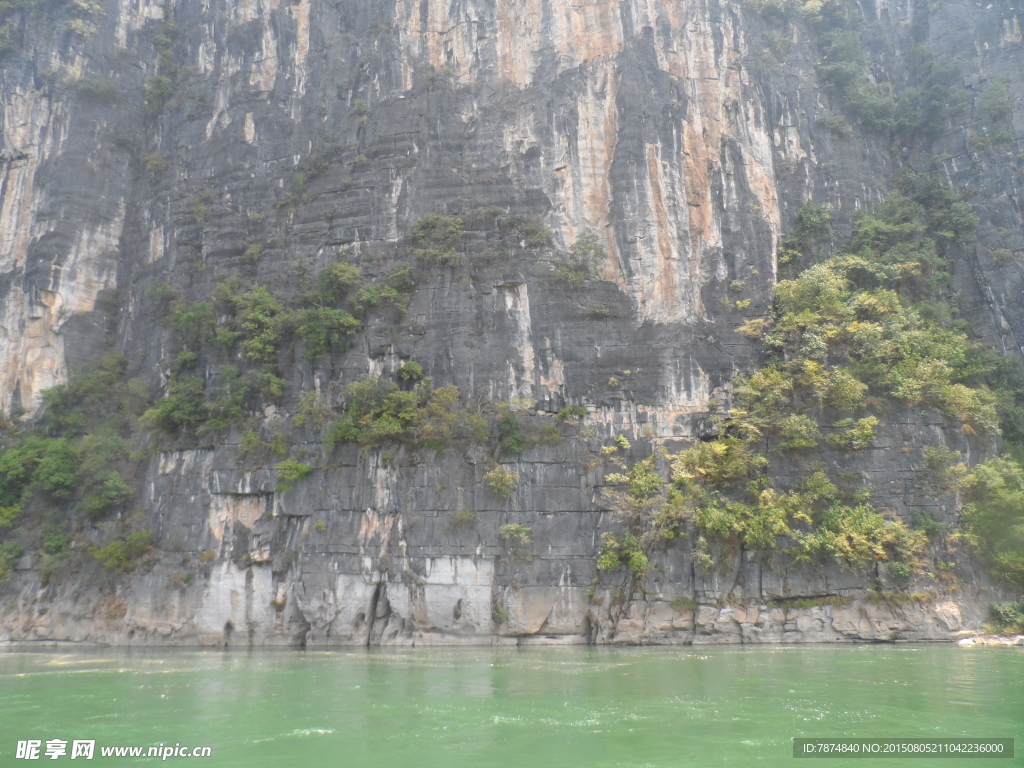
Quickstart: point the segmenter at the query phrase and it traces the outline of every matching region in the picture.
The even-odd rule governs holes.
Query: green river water
[[[211,746],[212,758],[169,758],[166,763],[223,766],[477,767],[540,768],[622,766],[851,766],[1024,766],[1024,652],[1008,649],[876,645],[834,647],[574,648],[290,651],[41,651],[0,653],[0,766],[42,764],[15,758],[17,740],[95,739],[98,751],[89,765],[157,764],[159,759],[101,758],[99,746],[173,744]],[[793,759],[792,737],[1015,737],[1017,758],[1009,759]],[[52,760],[45,765],[75,765],[68,756]]]

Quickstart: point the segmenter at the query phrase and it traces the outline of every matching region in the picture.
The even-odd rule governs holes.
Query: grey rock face
[[[469,402],[531,399],[539,424],[568,404],[585,404],[588,414],[578,426],[561,425],[562,439],[512,459],[457,445],[444,452],[340,447],[293,491],[280,492],[273,473],[240,456],[235,432],[221,444],[166,450],[139,480],[147,527],[156,531],[162,558],[151,571],[116,587],[94,573],[43,588],[31,562],[18,575],[15,601],[3,608],[0,640],[80,640],[124,644],[348,644],[458,642],[742,642],[948,639],[979,624],[981,579],[961,565],[969,590],[954,599],[893,607],[865,601],[866,585],[885,574],[780,567],[741,552],[714,573],[700,572],[681,548],[658,555],[645,584],[593,585],[600,534],[618,525],[601,504],[601,447],[621,433],[631,440],[631,460],[707,437],[736,373],[756,363],[757,348],[734,330],[746,319],[766,314],[776,273],[775,247],[805,201],[830,202],[840,231],[889,189],[899,148],[857,126],[850,137],[835,137],[817,118],[833,105],[816,84],[814,42],[797,26],[784,63],[770,53],[763,19],[732,2],[469,0],[132,2],[105,0],[83,29],[28,22],[23,49],[3,62],[0,171],[0,406],[36,408],[40,393],[111,341],[133,361],[155,393],[164,385],[176,349],[150,293],[163,282],[193,302],[207,298],[218,280],[234,276],[294,295],[301,270],[312,273],[344,255],[375,277],[408,255],[407,232],[428,214],[464,215],[468,224],[461,264],[423,271],[404,318],[372,313],[353,348],[323,363],[281,362],[287,389],[265,429],[283,428],[305,391],[335,392],[367,372],[393,374],[405,360],[418,360],[437,385],[454,383]],[[937,166],[957,189],[972,189],[982,222],[976,243],[965,247],[953,279],[992,342],[1010,351],[1024,340],[1018,145],[977,142],[982,120],[969,108],[931,147]],[[908,2],[877,7],[872,67],[901,82],[901,56],[919,41],[953,57],[975,92],[1001,77],[1015,98],[1011,125],[1022,131],[1020,13],[1008,4],[946,3],[923,18]],[[852,460],[832,451],[772,464],[782,483],[812,460],[861,475],[880,505],[908,519],[917,508],[949,521],[957,510],[912,485],[924,446],[946,445],[976,456],[991,448],[926,411],[893,414],[873,449]],[[550,263],[583,235],[593,235],[609,256],[590,285],[574,291],[550,279]],[[553,245],[538,248],[499,232],[491,205],[505,216],[538,216],[553,232]],[[482,476],[499,459],[520,477],[513,499],[491,493]],[[510,552],[499,531],[513,522],[533,529],[529,552]],[[170,75],[174,91],[154,107],[154,78]],[[313,457],[323,450],[317,435],[289,433]],[[772,607],[794,597],[822,603],[811,607]],[[452,524],[460,509],[475,513],[472,524]],[[98,98],[95,83],[113,83],[114,92]]]

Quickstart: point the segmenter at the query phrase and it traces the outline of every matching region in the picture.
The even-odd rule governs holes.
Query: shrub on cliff
[[[921,303],[935,300],[949,279],[940,243],[955,240],[977,223],[968,205],[926,178],[909,175],[895,193],[871,213],[858,216],[849,246],[839,253],[776,285],[774,310],[769,320],[748,323],[743,332],[763,340],[774,360],[738,383],[736,416],[748,433],[777,434],[787,448],[813,447],[818,438],[808,417],[823,404],[850,412],[862,408],[866,395],[887,396],[911,405],[924,403],[964,422],[972,432],[999,432],[1000,398],[987,387],[985,365],[968,336],[923,313]],[[815,216],[810,218],[792,251],[800,253],[820,225]]]
[[[192,303],[169,299],[165,303],[180,352],[173,365],[166,395],[143,415],[144,425],[172,437],[207,434],[238,424],[267,400],[276,400],[284,393],[285,383],[278,375],[278,361],[282,353],[298,341],[306,361],[315,362],[340,349],[361,327],[360,319],[370,308],[386,302],[403,312],[415,285],[409,265],[398,264],[382,282],[364,283],[362,270],[343,259],[322,269],[314,280],[304,280],[304,290],[291,298],[285,298],[256,283],[245,289],[239,277],[219,281],[208,300]],[[396,435],[394,423],[386,422],[377,426],[376,438],[381,442]],[[159,293],[173,297],[173,290],[166,286]]]
[[[328,431],[324,442],[329,451],[336,443],[353,442],[365,447],[390,443],[404,443],[442,450],[453,440],[482,440],[487,438],[488,427],[483,418],[461,405],[459,389],[452,386],[435,389],[429,379],[422,379],[409,391],[403,391],[396,383],[369,374],[346,387],[344,411]]]
[[[1024,600],[1014,603],[994,603],[990,605],[990,616],[996,630],[1008,634],[1024,634]]]
[[[183,431],[197,426],[206,420],[207,412],[205,401],[205,388],[203,380],[194,376],[173,377],[169,382],[167,395],[143,414],[142,420],[144,424],[170,435],[177,435]]]
[[[306,477],[314,471],[314,467],[294,460],[288,460],[278,464],[275,468],[276,472],[277,482],[276,489],[280,492],[286,492],[294,489],[298,481]]]
[[[527,409],[520,402],[510,401],[497,405],[497,418],[493,425],[492,438],[498,445],[500,453],[507,456],[517,455],[543,445],[551,445],[560,441],[561,434],[557,426],[549,422],[540,424],[523,413]],[[533,401],[529,401],[529,408],[533,408]]]
[[[7,580],[13,571],[15,565],[22,555],[24,550],[21,544],[15,541],[7,541],[0,544],[0,584]]]
[[[92,368],[72,372],[68,384],[52,388],[44,393],[41,413],[35,421],[9,425],[0,435],[0,528],[13,527],[16,519],[22,528],[29,529],[42,518],[75,520],[80,513],[93,522],[126,506],[136,493],[126,480],[137,470],[137,458],[132,452],[130,439],[146,400],[145,388],[139,381],[128,378],[127,362],[122,357],[107,354]]]
[[[509,560],[531,561],[532,557],[528,550],[533,540],[533,533],[531,528],[518,523],[504,525],[500,529],[499,534],[506,551]]]
[[[618,537],[608,532],[602,534],[602,546],[597,559],[597,568],[601,571],[610,572],[622,566],[628,567],[634,574],[641,576],[646,573],[649,563],[648,558],[644,552],[641,542],[634,534],[627,532]]]
[[[143,556],[153,551],[152,543],[154,532],[147,530],[140,530],[132,533],[125,537],[109,542],[106,546],[90,548],[89,552],[106,570],[118,573],[124,573],[135,567]]]
[[[1024,590],[1024,466],[1011,456],[999,456],[975,466],[965,480],[967,504],[964,509],[964,530],[989,562],[996,576],[1020,590]]]
[[[592,234],[584,234],[577,239],[563,257],[552,266],[551,277],[556,284],[569,289],[579,289],[584,287],[588,281],[595,277],[600,264],[607,259],[607,254],[601,245],[597,236]]]
[[[978,224],[971,207],[934,178],[909,174],[881,206],[856,218],[850,242],[836,254],[818,260],[816,250],[830,238],[826,208],[803,208],[798,216],[795,233],[780,249],[780,258],[808,266],[777,285],[771,316],[750,322],[741,331],[765,343],[766,365],[736,380],[734,405],[719,436],[668,458],[672,480],[665,495],[645,495],[636,481],[658,475],[652,458],[607,477],[609,482],[629,484],[629,491],[608,493],[604,498],[625,523],[626,533],[606,539],[597,557],[605,570],[632,558],[624,548],[627,534],[644,549],[694,530],[698,544],[692,552],[695,562],[710,563],[707,542],[767,552],[781,550],[797,561],[840,560],[855,568],[885,561],[890,572],[905,581],[922,563],[926,535],[873,508],[868,493],[843,490],[821,470],[812,470],[800,481],[782,490],[766,472],[769,452],[810,449],[819,445],[826,417],[828,444],[848,452],[870,446],[880,421],[870,410],[886,403],[930,406],[960,423],[967,434],[999,435],[1001,422],[1019,433],[1024,376],[1016,366],[970,340],[941,306],[949,283],[946,249]],[[983,547],[997,575],[1011,583],[1024,585],[1024,524],[1018,519],[1024,506],[1024,470],[1006,458],[979,466],[973,476],[971,502],[965,513],[966,534]],[[954,472],[958,480],[939,484],[948,493],[968,482],[966,467]]]
[[[484,481],[495,495],[501,498],[507,499],[514,496],[519,478],[519,474],[499,465],[486,472],[483,477]]]
[[[439,264],[445,266],[457,266],[461,259],[459,251],[464,231],[464,223],[461,218],[439,215],[430,215],[419,219],[413,224],[410,234],[410,241],[416,246],[413,252],[418,259],[430,264]]]
[[[322,307],[298,309],[291,317],[295,325],[295,333],[304,346],[304,356],[307,361],[316,361],[323,357],[333,348],[340,344],[343,339],[356,333],[360,327],[360,322],[347,311]]]

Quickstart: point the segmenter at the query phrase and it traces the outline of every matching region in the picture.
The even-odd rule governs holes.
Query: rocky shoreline
[[[958,642],[962,645],[1015,645],[1021,641],[982,634],[983,617],[976,602],[937,596],[933,601],[892,604],[861,597],[809,605],[789,605],[751,601],[712,605],[659,595],[616,602],[611,595],[587,597],[581,588],[564,588],[556,594],[535,587],[504,590],[500,602],[475,605],[473,591],[451,587],[439,594],[423,585],[420,607],[404,604],[401,585],[391,583],[388,590],[375,590],[376,600],[339,605],[328,615],[309,602],[292,599],[282,611],[245,613],[217,603],[222,591],[213,587],[207,595],[183,593],[127,594],[103,600],[90,595],[61,595],[42,612],[28,593],[0,624],[0,647],[38,646],[64,643],[119,647],[334,647],[513,646],[582,644],[626,646],[932,642]],[[459,620],[452,619],[452,605],[463,610]],[[440,621],[441,609],[447,607],[448,624]],[[480,621],[465,623],[466,616]]]
[[[1007,636],[987,634],[978,634],[963,638],[956,642],[961,647],[969,648],[976,647],[1020,647],[1024,648],[1024,635],[1011,635]]]

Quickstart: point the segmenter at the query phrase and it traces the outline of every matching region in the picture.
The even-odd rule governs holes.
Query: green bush
[[[996,630],[1008,634],[1024,634],[1024,601],[1013,603],[994,603],[990,605],[990,617],[995,626]]]
[[[935,57],[927,45],[916,45],[906,55],[912,86],[905,87],[897,96],[892,127],[897,139],[908,146],[920,142],[922,138],[928,140],[935,139],[942,134],[951,113],[955,110],[960,99],[952,93],[951,86],[957,83],[959,76],[958,68],[949,57]]]
[[[164,155],[157,153],[143,153],[140,158],[143,167],[148,171],[155,174],[163,173],[169,169],[171,164],[169,159]]]
[[[607,259],[607,254],[601,246],[598,237],[592,234],[586,234],[579,237],[573,244],[564,258],[554,264],[552,271],[552,278],[557,284],[570,289],[579,289],[585,286],[589,280],[595,277],[597,267]]]
[[[233,365],[221,365],[207,387],[204,406],[205,418],[196,431],[201,435],[226,429],[244,420],[246,413],[246,404],[252,392],[260,392],[270,397],[280,396],[282,385],[281,381],[268,372],[249,371],[244,374]]]
[[[310,303],[337,304],[359,286],[362,278],[362,270],[350,264],[346,261],[341,261],[327,267],[318,274],[316,286],[316,292],[307,299]]]
[[[602,546],[597,559],[597,566],[599,570],[607,572],[613,571],[621,566],[626,566],[635,574],[642,577],[646,572],[649,566],[649,560],[643,549],[640,540],[631,533],[627,532],[618,538],[610,533],[602,533]]]
[[[404,312],[415,284],[410,266],[398,263],[383,282],[361,286],[362,270],[343,260],[322,269],[314,281],[306,284],[305,291],[287,303],[259,283],[245,289],[237,276],[218,282],[209,300],[190,304],[168,298],[176,341],[183,347],[175,364],[167,395],[144,415],[144,424],[172,436],[208,434],[240,423],[254,407],[282,396],[286,384],[278,375],[277,360],[289,344],[300,343],[305,361],[314,362],[334,352],[362,327],[356,316],[385,301]],[[397,436],[394,420],[385,420],[369,431],[355,430],[365,438],[382,442]],[[215,375],[195,376],[192,371],[209,371],[212,362],[241,356],[243,366],[220,364]],[[321,172],[327,161],[312,157],[303,165],[311,175]],[[342,425],[330,440],[355,439],[351,425]]]
[[[118,573],[124,573],[129,571],[138,563],[139,559],[153,551],[152,542],[155,532],[147,530],[140,530],[132,533],[124,538],[115,540],[102,547],[90,547],[90,553],[106,570]]]
[[[88,484],[100,477],[112,467],[129,459],[131,452],[131,443],[119,434],[109,431],[102,431],[89,434],[82,438],[76,447],[76,455],[79,471],[84,482]]]
[[[70,442],[64,438],[49,441],[32,476],[32,485],[57,499],[65,499],[72,496],[76,486],[78,462]]]
[[[848,29],[832,29],[821,37],[819,42],[822,58],[817,67],[819,77],[823,87],[845,93],[857,86],[865,77],[864,69],[865,57],[859,37],[856,31]]]
[[[893,563],[902,563],[893,573],[909,574],[926,541],[922,533],[910,530],[902,521],[889,519],[878,513],[870,505],[864,504],[853,507],[838,503],[834,504],[812,518],[817,525],[812,531],[799,537],[799,559],[839,558],[854,566],[862,567],[876,561],[892,561],[889,566],[892,571]]]
[[[879,423],[876,417],[871,416],[855,421],[851,419],[846,419],[836,422],[834,426],[839,432],[828,435],[827,441],[835,447],[850,450],[860,450],[868,447],[875,438],[875,428]]]
[[[1012,116],[1012,97],[1006,83],[1001,80],[993,80],[982,90],[977,103],[979,112],[989,124],[993,126],[1009,120]]]
[[[10,505],[12,506],[0,507],[0,528],[4,528],[11,527],[16,519],[22,514],[22,508],[18,505]]]
[[[307,361],[314,361],[323,357],[332,349],[341,343],[344,338],[352,336],[360,329],[360,322],[346,311],[319,307],[298,310],[291,318],[295,324],[295,333],[304,346],[304,356]]]
[[[514,496],[519,478],[518,473],[513,472],[504,467],[499,465],[486,472],[483,476],[484,481],[496,496],[507,499]]]
[[[81,370],[71,372],[69,384],[51,388],[43,393],[43,409],[37,423],[45,434],[73,437],[100,426],[121,430],[129,428],[133,420],[145,407],[147,397],[144,386],[139,381],[127,378],[127,361],[122,355],[104,354],[96,364]]]
[[[411,361],[402,365],[397,372],[397,377],[402,381],[409,383],[416,383],[420,381],[424,378],[424,369],[419,363]]]
[[[445,531],[452,532],[471,527],[477,523],[477,514],[470,510],[462,510],[456,511],[444,527]]]
[[[931,514],[921,511],[915,511],[913,518],[913,525],[914,529],[922,531],[930,540],[937,541],[948,531],[949,527],[947,524],[937,519]]]
[[[901,582],[907,582],[912,578],[914,571],[912,567],[906,562],[890,562],[886,564],[886,568],[896,581]]]
[[[328,420],[333,419],[336,415],[323,395],[315,391],[311,391],[304,394],[300,399],[298,407],[298,414],[294,418],[294,422],[297,426],[301,427],[308,423],[312,425],[317,431],[322,430]]]
[[[69,542],[64,532],[60,526],[50,523],[45,526],[43,532],[43,551],[48,554],[59,554],[66,551],[69,546]]]
[[[97,520],[123,507],[134,498],[134,489],[125,482],[123,478],[117,471],[111,470],[87,492],[82,502],[82,509],[91,520]]]
[[[13,508],[21,501],[23,494],[31,482],[35,472],[50,442],[49,439],[36,436],[28,436],[23,441],[4,450],[0,457],[0,504],[5,508]]]
[[[571,405],[560,410],[557,414],[556,418],[560,421],[564,422],[573,419],[577,419],[585,417],[588,412],[586,407],[582,405]]]
[[[374,421],[388,415],[394,421],[394,414],[385,413],[385,399],[392,390],[386,382],[381,382],[379,378],[369,374],[361,379],[347,386],[345,391],[346,401],[345,412],[339,422],[332,427],[327,438],[329,446],[339,442],[355,442],[365,445],[370,444],[370,437]]]
[[[869,68],[860,33],[860,16],[851,5],[840,0],[812,0],[801,6],[801,14],[810,24],[816,36],[821,57],[817,64],[817,72],[822,85],[833,93],[834,101],[844,102],[847,113],[857,117],[865,127],[892,135],[898,146],[913,146],[941,136],[958,101],[951,90],[958,78],[957,70],[949,58],[935,58],[926,45],[917,45],[901,57],[908,70],[907,80],[914,84],[897,90],[890,82],[875,82],[869,75]],[[849,129],[841,116],[828,114],[821,121],[843,134]]]
[[[1024,589],[1024,466],[1011,456],[999,456],[975,466],[966,479],[968,505],[964,507],[963,520],[964,527],[988,561],[997,577],[1019,589]]]
[[[778,425],[778,430],[783,440],[779,445],[779,449],[806,449],[816,447],[821,435],[816,422],[805,414],[792,414],[781,419]]]
[[[441,450],[452,440],[470,439],[477,440],[487,436],[487,425],[480,417],[460,407],[460,393],[456,387],[432,388],[428,379],[421,380],[411,392],[402,391],[395,383],[369,375],[347,387],[344,413],[332,427],[327,436],[328,448],[339,442],[354,442],[364,446],[377,445],[392,442],[405,442]]]
[[[12,572],[16,563],[21,557],[23,553],[23,548],[18,542],[12,541],[7,541],[0,544],[0,584],[7,580]]]
[[[146,81],[144,95],[146,112],[152,115],[158,115],[163,111],[167,103],[175,93],[175,86],[173,81],[166,76],[158,75],[150,78]]]
[[[606,476],[606,482],[620,484],[628,484],[628,493],[631,498],[638,500],[643,500],[655,497],[661,493],[665,483],[661,476],[654,471],[654,460],[650,457],[633,465],[627,474],[616,473]]]
[[[517,455],[539,446],[557,443],[562,438],[556,424],[547,423],[539,427],[535,421],[519,414],[508,402],[498,406],[498,418],[494,425],[494,438],[498,445],[500,453],[507,456]]]
[[[410,241],[417,246],[413,252],[417,258],[426,262],[449,266],[456,266],[461,258],[458,250],[461,246],[464,228],[464,222],[459,218],[440,215],[431,215],[419,219],[414,223],[410,233]]]
[[[738,384],[737,401],[747,434],[780,433],[785,447],[810,447],[817,438],[805,412],[819,402],[848,411],[862,407],[869,390],[912,404],[926,403],[966,423],[973,432],[999,432],[999,398],[984,385],[973,345],[965,335],[926,317],[919,309],[920,301],[931,301],[949,278],[939,243],[957,239],[977,223],[974,214],[942,186],[925,177],[910,175],[887,201],[869,214],[858,215],[849,248],[777,285],[774,315],[768,322],[749,323],[746,332],[764,340],[769,349],[786,362],[770,364]],[[790,246],[791,252],[805,258],[804,244],[821,235],[820,221],[806,229]]]
[[[698,544],[706,539],[726,542],[741,540],[747,549],[761,551],[783,549],[796,561],[836,558],[858,568],[875,561],[900,563],[914,570],[924,546],[924,534],[909,529],[901,520],[886,518],[864,502],[853,507],[845,503],[839,490],[821,470],[810,474],[799,488],[781,492],[772,487],[771,479],[758,473],[768,463],[764,457],[754,454],[740,438],[726,436],[693,446],[671,458],[672,480],[666,496],[657,495],[657,482],[651,480],[636,488],[632,495],[657,499],[656,503],[643,508],[630,519],[641,531],[632,533],[642,542],[677,537],[683,524],[691,521],[699,534]],[[650,458],[630,471],[638,478],[654,473]],[[605,565],[612,564],[611,554],[622,553],[611,545],[603,550]],[[702,562],[711,560],[706,551],[695,549],[693,556]],[[627,475],[608,476],[610,481],[625,482]]]
[[[173,302],[178,298],[177,293],[170,282],[164,281],[153,286],[147,293],[147,298],[150,303],[154,304],[162,318],[168,315]]]
[[[86,77],[76,81],[75,90],[78,96],[84,101],[96,104],[111,104],[121,100],[117,82],[98,77]]]
[[[535,249],[542,248],[550,244],[553,234],[549,228],[544,225],[542,219],[537,216],[512,216],[499,219],[498,223],[499,229],[503,232],[512,232],[525,243],[527,248]],[[496,209],[499,215],[501,209]]]
[[[410,295],[415,286],[411,268],[407,265],[399,265],[384,283],[372,284],[359,289],[354,295],[351,301],[352,312],[358,316],[362,316],[370,308],[386,302],[391,305],[401,313],[405,312],[408,307]]]
[[[216,318],[213,305],[208,302],[201,302],[189,304],[175,300],[171,305],[171,323],[178,340],[184,347],[198,349],[212,341],[216,331]]]
[[[294,489],[298,481],[306,477],[314,471],[314,467],[294,460],[288,460],[278,464],[276,468],[277,484],[276,488],[278,492],[287,492]]]
[[[54,520],[81,511],[89,518],[96,519],[127,504],[135,495],[120,473],[135,471],[136,465],[128,437],[137,426],[137,419],[146,402],[146,391],[139,381],[128,378],[125,358],[106,354],[91,368],[71,372],[69,383],[44,392],[42,412],[34,422],[26,422],[20,430],[7,433],[0,449],[0,527],[9,527],[20,517],[29,525],[43,514]],[[45,545],[49,557],[44,564],[60,566],[51,542]]]
[[[506,411],[500,417],[496,426],[497,437],[502,453],[509,455],[516,455],[527,449],[529,441],[526,428],[522,421],[510,411]]]
[[[203,380],[194,376],[173,377],[169,382],[167,395],[143,414],[142,420],[145,425],[172,435],[177,435],[185,431],[191,430],[206,421],[208,414],[205,398],[205,386]]]
[[[852,128],[848,121],[841,116],[831,112],[826,112],[819,117],[817,122],[829,130],[834,136],[841,138],[849,138],[852,134]]]
[[[515,524],[507,524],[501,527],[499,533],[502,541],[509,549],[518,550],[527,547],[532,543],[532,529],[516,522]]]
[[[701,495],[704,488],[720,490],[751,479],[756,471],[767,466],[767,460],[762,456],[753,453],[744,441],[728,435],[713,441],[701,442],[671,458],[671,478],[675,487],[688,494]]]
[[[235,299],[238,321],[243,332],[242,347],[243,355],[247,359],[266,364],[275,363],[281,338],[280,321],[284,312],[282,304],[265,288],[257,284]]]

